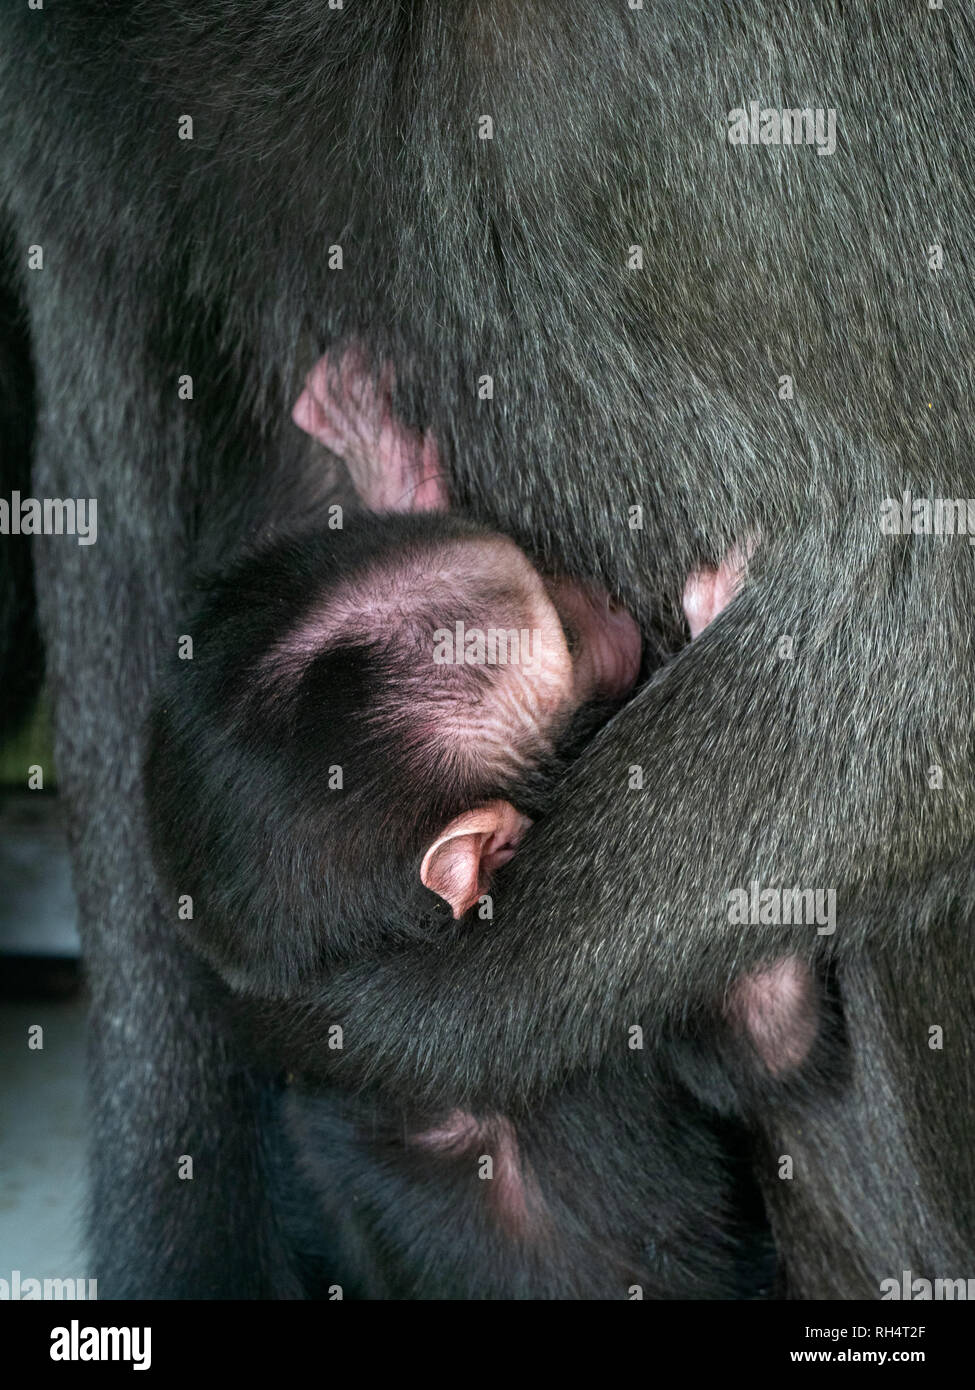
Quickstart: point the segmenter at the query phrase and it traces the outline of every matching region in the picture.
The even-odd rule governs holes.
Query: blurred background
[[[19,1269],[23,1278],[64,1278],[83,1275],[82,1212],[86,1136],[84,1081],[86,1011],[69,862],[58,797],[46,703],[42,700],[31,723],[0,754],[0,1279]],[[29,790],[30,768],[42,770],[43,789]],[[31,1029],[42,1028],[43,1047],[29,1047]]]

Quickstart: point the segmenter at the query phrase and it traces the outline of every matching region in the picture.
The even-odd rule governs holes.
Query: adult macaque
[[[38,497],[99,496],[98,545],[35,537],[36,577],[93,1002],[94,1268],[102,1294],[259,1295],[289,1287],[291,1262],[264,1190],[260,1106],[266,1085],[227,1023],[223,986],[174,939],[144,837],[139,745],[158,669],[185,631],[186,576],[235,552],[241,537],[322,518],[335,474],[288,420],[299,379],[327,349],[355,341],[369,362],[394,364],[396,414],[438,442],[452,507],[514,540],[541,571],[596,579],[638,620],[651,659],[679,648],[684,584],[749,535],[762,537],[743,595],[648,683],[569,768],[547,813],[496,878],[495,923],[324,976],[306,1005],[346,1027],[339,1076],[508,1115],[521,1095],[543,1099],[571,1073],[597,1071],[635,1023],[655,1040],[779,958],[831,956],[846,1018],[893,1023],[914,1071],[867,1047],[841,1100],[872,1123],[847,1126],[847,1161],[804,1179],[819,1097],[796,1126],[796,1198],[776,1233],[800,1287],[812,1210],[830,1214],[831,1263],[869,1294],[901,1248],[920,1275],[968,1269],[975,1182],[971,1149],[958,1142],[966,1033],[913,1055],[937,998],[910,992],[919,940],[952,1018],[970,983],[974,566],[966,536],[924,534],[924,507],[891,535],[885,499],[975,498],[972,428],[975,29],[965,6],[809,3],[623,5],[363,0],[334,10],[316,1],[148,0],[134,7],[50,0],[43,10],[7,5],[0,21],[0,201],[4,275],[30,340],[15,346],[21,373],[36,372],[36,421],[15,452]],[[836,892],[836,928],[728,920],[728,894],[751,884]],[[915,1246],[880,1202],[873,1221],[831,1219],[849,1170],[868,1176],[888,1166],[914,1174]],[[917,1089],[939,1141],[917,1148]],[[204,1155],[192,1185],[174,1179],[179,1154]]]

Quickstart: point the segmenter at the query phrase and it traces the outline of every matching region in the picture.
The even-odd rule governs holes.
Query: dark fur
[[[278,1170],[293,1190],[280,1207],[290,1214],[289,1231],[311,1296],[325,1296],[330,1285],[340,1284],[346,1297],[426,1299],[696,1299],[769,1297],[774,1289],[775,1263],[760,1199],[749,1171],[749,1150],[739,1126],[707,1118],[676,1079],[669,1060],[681,1063],[680,1050],[657,1049],[651,1064],[610,1071],[567,1089],[516,1126],[520,1165],[534,1215],[525,1231],[507,1229],[491,1188],[499,1183],[494,1118],[481,1116],[482,1131],[471,1145],[455,1152],[429,1153],[412,1141],[422,1122],[385,1101],[350,1097],[332,1089],[295,1087],[285,1096],[284,1118],[291,1151]],[[478,1177],[479,1158],[488,1153],[496,1158],[493,1178]]]
[[[489,534],[453,516],[347,517],[343,530],[308,529],[251,551],[206,585],[188,628],[194,637],[193,659],[173,661],[150,725],[146,778],[154,855],[175,917],[178,895],[191,894],[194,913],[183,924],[185,938],[245,998],[276,1002],[240,1011],[249,1045],[259,1044],[269,1021],[313,978],[426,941],[451,951],[464,933],[420,881],[422,851],[457,814],[499,796],[537,816],[552,768],[513,769],[503,782],[435,765],[435,752],[420,745],[422,776],[407,746],[410,727],[382,728],[370,717],[402,682],[389,632],[364,646],[334,641],[297,660],[281,654],[311,615],[326,612],[343,580],[374,566],[393,593],[411,551],[434,561],[445,543],[455,545],[451,614],[477,627],[490,599],[467,579]],[[515,1137],[519,1188],[529,1212],[523,1230],[515,1219],[521,1200],[507,1191],[497,1115],[481,1115],[468,1143],[439,1152],[422,1141],[448,1118],[384,1096],[358,1098],[320,1084],[291,1086],[283,1111],[291,1145],[272,1174],[309,1292],[385,1298],[627,1298],[634,1287],[646,1298],[756,1297],[769,1294],[775,1269],[760,1200],[748,1174],[744,1131],[700,1104],[679,1079],[683,1068],[701,1085],[694,1045],[670,1043],[642,1051],[617,1050],[617,1063],[500,1126]],[[474,679],[490,691],[500,671],[462,668],[464,700]],[[302,1035],[301,1053],[329,1057],[330,1037]],[[511,612],[520,595],[513,580],[493,601]],[[491,1180],[478,1177],[478,1159],[492,1153],[498,1169]],[[288,1068],[293,1050],[287,1039],[275,1060]],[[333,766],[344,769],[341,790],[328,784]],[[492,931],[493,923],[475,920],[471,930]]]
[[[956,935],[939,936],[944,977],[970,982],[970,843],[973,812],[972,552],[964,543],[881,536],[878,505],[907,486],[936,496],[973,496],[973,26],[965,9],[817,0],[793,12],[760,0],[746,8],[680,0],[636,12],[587,4],[305,3],[151,0],[125,7],[50,0],[44,12],[8,12],[0,30],[0,190],[18,267],[29,242],[45,244],[46,270],[17,277],[28,306],[38,401],[33,488],[43,495],[98,494],[100,541],[88,550],[53,540],[36,547],[38,588],[95,1004],[95,1259],[105,1292],[268,1292],[277,1240],[257,1179],[253,1080],[227,1036],[213,983],[200,984],[165,931],[142,832],[138,747],[156,668],[180,631],[183,579],[193,564],[216,565],[240,535],[307,512],[328,482],[286,419],[302,371],[338,336],[353,335],[396,364],[400,410],[443,441],[455,503],[572,572],[597,574],[671,646],[685,575],[758,527],[763,543],[748,592],[639,696],[568,776],[560,808],[509,867],[497,929],[346,973],[318,1001],[324,1017],[346,1022],[346,1076],[500,1106],[603,1058],[625,1024],[642,1020],[650,1038],[697,1011],[740,970],[788,945],[811,955],[810,933],[728,928],[725,893],[755,877],[840,890],[839,982],[848,1016],[882,1020],[917,1006],[868,962],[875,947],[910,972],[921,922],[952,912]],[[932,1078],[926,1113],[943,1134],[917,1175],[924,1259],[970,1258],[971,1167],[956,1162],[956,1064]],[[724,114],[749,99],[839,107],[839,149],[827,160],[808,150],[729,149]],[[888,1211],[874,1223],[829,1222],[834,1288],[872,1290],[900,1242]],[[912,1112],[912,1076],[888,1055],[865,1048],[860,1088],[844,1100],[903,1152],[888,1100]],[[827,1164],[806,1181],[803,1216],[835,1207],[837,1176]],[[806,1259],[807,1235],[785,1215],[778,1230],[788,1263]],[[206,1154],[192,1185],[174,1182],[175,1154]],[[625,272],[626,247],[644,242],[648,270]],[[324,248],[343,243],[347,268],[329,273]],[[946,269],[930,273],[925,248],[944,242]],[[191,371],[195,402],[176,400],[176,376]],[[781,372],[796,375],[796,401],[776,399]],[[175,140],[180,113],[195,115],[195,141]],[[494,375],[496,400],[477,401],[478,373]],[[495,116],[494,142],[474,138],[481,112]],[[646,771],[642,796],[625,789],[632,762]],[[781,634],[796,636],[796,660],[776,659]],[[943,790],[927,790],[929,763],[947,768]],[[626,529],[630,504],[644,504],[644,531]],[[864,1174],[878,1158],[870,1144],[853,1161]]]
[[[914,908],[916,933],[908,955],[887,941],[845,959],[839,981],[846,1007],[841,1087],[783,1088],[751,1109],[763,1135],[757,1169],[778,1245],[785,1257],[784,1288],[790,1297],[807,1299],[878,1298],[880,1279],[901,1279],[904,1270],[929,1279],[968,1277],[975,1245],[975,1151],[972,1144],[972,1093],[975,1062],[972,1034],[975,1000],[967,922],[948,906],[952,891],[945,882],[937,902]],[[778,1170],[783,1154],[795,1160],[795,1177],[783,1181]],[[938,1024],[944,1031],[943,1049],[929,1047],[929,1029]]]

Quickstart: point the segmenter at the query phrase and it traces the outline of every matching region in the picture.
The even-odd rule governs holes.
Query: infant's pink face
[[[435,438],[413,429],[397,418],[392,407],[394,373],[388,362],[376,376],[355,344],[338,355],[326,354],[313,368],[293,412],[294,421],[344,460],[361,501],[373,511],[423,512],[448,510],[448,499]],[[595,583],[563,578],[542,580],[568,640],[572,688],[562,672],[563,697],[577,706],[595,698],[623,698],[636,685],[641,663],[641,635],[632,616]],[[682,605],[694,640],[735,597],[744,578],[750,546],[733,548],[718,568],[697,571],[688,576]],[[559,626],[546,621],[548,653],[555,665],[568,669],[554,636]]]
[[[576,705],[581,705],[594,698],[623,698],[635,685],[639,674],[642,652],[642,641],[639,627],[629,612],[611,598],[601,586],[565,578],[544,580],[545,586],[558,613],[569,640],[573,663],[573,692]]]

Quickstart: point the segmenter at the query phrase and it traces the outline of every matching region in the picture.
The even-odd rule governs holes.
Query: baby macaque
[[[635,620],[595,583],[542,575],[513,540],[446,512],[435,447],[392,417],[388,382],[375,387],[352,351],[335,366],[320,362],[294,413],[346,460],[362,498],[388,510],[346,515],[342,529],[314,528],[254,549],[209,585],[192,626],[196,649],[155,714],[149,757],[153,837],[164,873],[176,892],[193,899],[192,941],[235,989],[268,997],[291,993],[332,962],[428,928],[434,892],[458,919],[489,890],[493,874],[513,855],[563,760],[633,689],[641,667],[641,639]],[[737,581],[729,576],[694,576],[687,588],[693,629],[703,626]]]
[[[252,549],[206,587],[192,626],[195,656],[175,672],[152,720],[147,768],[151,833],[160,873],[174,894],[193,898],[185,935],[239,994],[261,1001],[255,1027],[341,966],[450,929],[486,892],[544,806],[553,775],[632,692],[641,671],[641,638],[635,619],[594,582],[542,574],[514,541],[448,512],[434,443],[394,419],[389,372],[374,383],[353,351],[316,367],[294,417],[344,460],[366,511],[347,515],[340,530],[315,526]],[[281,1180],[290,1189],[300,1173],[312,1196],[287,1198],[299,1210],[297,1243],[314,1252],[317,1279],[345,1278],[354,1292],[373,1297],[624,1297],[634,1284],[651,1296],[753,1296],[767,1287],[770,1268],[759,1224],[738,1227],[727,1216],[744,1173],[718,1125],[681,1086],[675,1052],[638,1058],[609,1082],[585,1081],[547,1099],[529,1119],[449,1109],[439,1116],[400,1111],[297,1078],[283,1110],[298,1165]],[[743,562],[736,554],[722,569],[691,576],[684,599],[692,636],[702,630],[735,592]],[[488,1158],[493,1180],[477,1181]]]
[[[349,516],[342,531],[316,530],[277,541],[245,557],[210,587],[193,624],[196,651],[155,718],[148,777],[155,791],[154,835],[173,888],[193,897],[192,940],[236,988],[266,995],[291,991],[326,962],[376,945],[390,933],[414,931],[430,914],[432,889],[458,918],[489,888],[492,874],[511,856],[539,805],[546,774],[558,767],[560,752],[631,691],[640,670],[640,636],[634,620],[594,586],[543,578],[515,543],[454,516],[433,513]]]

